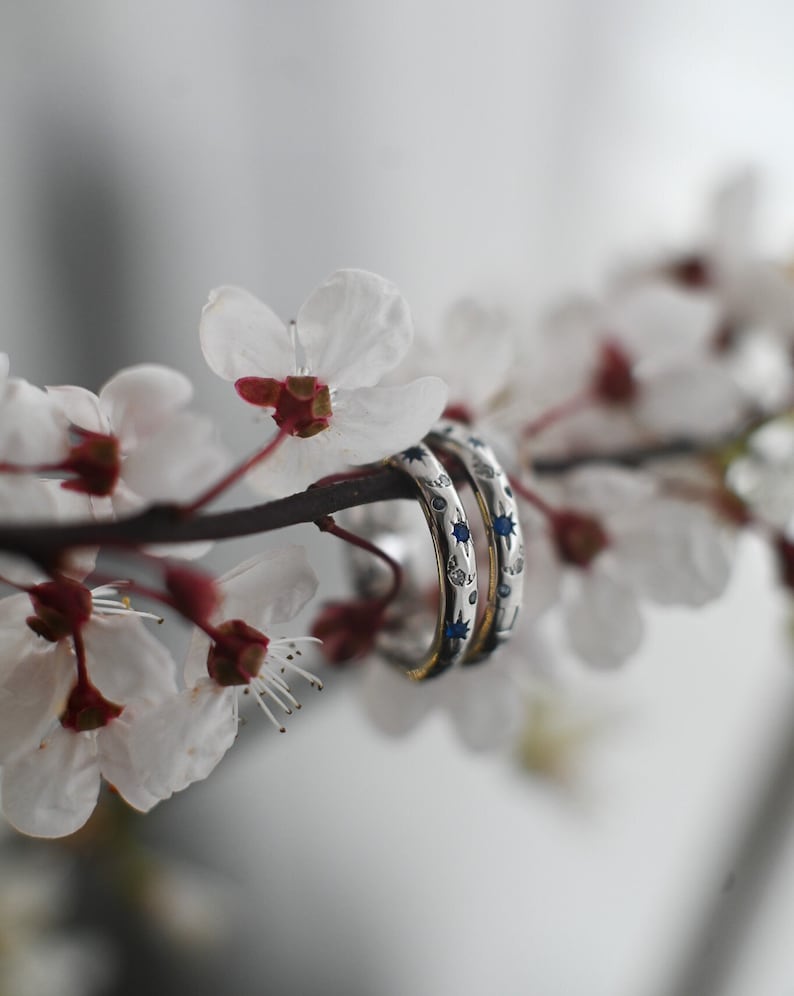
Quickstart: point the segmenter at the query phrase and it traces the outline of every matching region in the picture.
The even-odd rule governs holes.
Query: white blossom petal
[[[337,271],[316,288],[301,308],[297,318],[298,337],[310,372],[329,385],[348,389],[373,386],[403,358],[413,338],[413,326],[407,303],[395,285],[379,276],[362,270],[349,269]]]
[[[338,391],[334,400],[334,427],[339,434],[342,460],[352,464],[363,464],[383,459],[420,441],[442,413],[447,401],[447,386],[437,377],[423,377],[404,385],[385,387],[364,388],[353,391]]]
[[[646,426],[663,435],[684,435],[689,438],[712,437],[731,430],[739,420],[745,407],[745,398],[739,386],[727,371],[713,363],[694,360],[686,366],[677,367],[655,375],[643,383],[636,406],[637,417]]]
[[[306,438],[287,436],[267,458],[255,466],[246,476],[246,482],[261,496],[271,498],[281,497],[302,491],[309,485],[322,478],[349,469],[342,452],[341,432],[334,426],[332,418],[332,424],[325,430],[312,437]]]
[[[53,400],[41,390],[24,380],[13,378],[7,382],[0,404],[0,460],[27,466],[55,463],[65,459],[69,451],[68,426],[66,418]]]
[[[634,594],[630,589],[594,566],[588,572],[578,572],[579,591],[565,602],[564,612],[569,641],[578,655],[595,666],[606,668],[618,665],[638,649],[643,633],[643,624]]]
[[[23,475],[0,475],[0,518],[9,525],[16,523],[26,526],[41,524],[54,524],[57,518],[57,506],[52,489],[44,482],[36,478]],[[46,578],[41,569],[26,558],[0,552],[0,576],[16,585],[24,586],[38,583]]]
[[[21,750],[36,747],[54,721],[62,712],[75,678],[74,664],[66,648],[55,646],[35,637],[23,621],[15,627],[0,626],[0,763]],[[20,598],[30,606],[27,596],[14,596],[7,602]]]
[[[425,364],[421,372],[439,374],[450,386],[450,398],[478,410],[482,408],[499,393],[504,390],[515,363],[516,345],[512,330],[501,313],[486,309],[473,299],[460,299],[446,313],[439,345],[443,355],[433,356],[434,366]]]
[[[225,286],[212,291],[201,315],[200,328],[201,348],[207,363],[216,374],[230,382],[248,376],[270,377],[279,380],[296,373],[294,348],[285,325],[272,310],[247,291],[237,287]]]
[[[89,818],[97,802],[101,779],[97,758],[96,736],[91,733],[75,733],[57,725],[40,746],[16,756],[4,765],[2,772],[2,809],[9,822],[17,829],[29,835],[48,838],[65,836],[79,829]]]
[[[524,530],[525,564],[523,584],[522,613],[532,619],[537,619],[555,604],[559,597],[562,578],[562,570],[561,565],[547,533],[544,529],[534,526]]]
[[[694,355],[705,347],[716,330],[718,321],[717,301],[708,295],[678,288],[665,281],[654,281],[640,284],[630,289],[614,302],[608,315],[614,326],[603,330],[606,336],[612,335],[625,346],[633,360],[638,363],[659,362],[675,357]]]
[[[615,541],[615,553],[619,560],[621,571],[640,594],[662,604],[700,606],[722,594],[729,578],[730,562],[724,533],[706,510],[683,502],[658,500],[652,503],[634,524],[627,523]]]
[[[100,405],[109,418],[115,435],[119,438],[125,451],[129,452],[163,426],[175,412],[187,405],[193,396],[193,388],[189,379],[179,371],[157,364],[141,364],[121,370],[104,385],[99,394]]]
[[[289,622],[317,592],[318,580],[309,562],[304,547],[290,545],[279,549],[258,554],[242,563],[217,580],[224,597],[217,621],[239,618],[266,632],[271,625]]]
[[[130,738],[130,754],[135,770],[141,773],[143,787],[157,798],[164,799],[209,775],[233,743],[237,733],[237,722],[234,705],[236,691],[231,688],[222,688],[207,677],[194,687],[186,690],[136,719]]]
[[[46,392],[68,420],[72,424],[87,431],[105,435],[110,434],[112,430],[109,418],[100,405],[99,399],[93,392],[81,387],[72,385],[46,386]]]
[[[123,714],[97,732],[98,757],[101,774],[109,784],[115,788],[130,806],[142,812],[148,812],[160,801],[159,797],[151,793],[143,786],[141,774],[134,766],[130,751],[130,743],[135,721],[134,711],[125,709]]]
[[[457,734],[466,747],[475,751],[484,751],[496,749],[514,740],[522,727],[525,711],[525,704],[518,686],[499,664],[499,660],[462,668],[444,679],[449,686],[444,691],[443,704],[449,713]]]
[[[176,664],[167,649],[150,633],[140,619],[132,615],[99,616],[96,611],[83,630],[90,678],[105,698],[122,706],[137,702],[156,703],[176,692]]]
[[[221,477],[229,462],[227,455],[219,443],[215,424],[208,418],[187,412],[183,412],[173,416],[156,434],[146,440],[123,462],[123,480],[129,488],[149,501],[163,501],[186,502],[195,497],[213,481]]]
[[[416,726],[437,701],[437,682],[430,684],[410,681],[397,669],[378,660],[374,660],[367,665],[362,685],[362,693],[365,712],[377,729],[388,736],[402,736]]]

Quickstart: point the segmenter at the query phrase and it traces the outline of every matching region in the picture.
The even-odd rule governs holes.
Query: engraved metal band
[[[427,445],[421,443],[389,458],[387,463],[411,476],[420,494],[422,508],[433,540],[439,581],[439,604],[437,625],[431,646],[424,660],[418,663],[396,650],[389,653],[390,660],[400,666],[412,680],[422,680],[439,675],[464,659],[474,633],[478,592],[473,540],[460,498],[449,476]]]
[[[462,663],[469,664],[483,660],[501,643],[509,638],[516,622],[522,601],[524,560],[524,544],[516,503],[508,481],[491,448],[468,427],[456,421],[441,419],[427,437],[428,443],[455,456],[462,465],[470,482],[483,518],[489,550],[489,572],[487,602]]]

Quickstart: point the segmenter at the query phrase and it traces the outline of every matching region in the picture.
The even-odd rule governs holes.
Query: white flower
[[[430,714],[439,711],[446,715],[461,743],[473,751],[488,751],[502,748],[513,742],[522,728],[526,709],[526,693],[546,652],[537,635],[528,625],[522,624],[509,643],[499,648],[485,661],[452,669],[436,679],[423,682],[412,682],[398,669],[376,658],[367,663],[363,684],[363,701],[366,714],[380,731],[391,736],[406,735]]]
[[[440,379],[427,376],[401,386],[376,386],[384,374],[397,365],[408,349],[414,334],[407,304],[394,286],[379,276],[356,270],[339,270],[315,290],[299,310],[296,321],[287,328],[268,307],[244,290],[228,286],[213,291],[203,311],[200,328],[202,352],[213,372],[234,383],[238,394],[249,403],[271,410],[274,421],[287,435],[269,457],[249,473],[249,481],[260,492],[268,495],[292,493],[351,464],[363,464],[382,459],[422,439],[443,409],[447,390]]]
[[[725,534],[705,508],[660,494],[654,481],[644,475],[615,468],[585,468],[569,475],[545,513],[527,509],[524,524],[529,596],[550,605],[555,592],[561,599],[567,634],[572,647],[579,656],[595,666],[610,667],[620,663],[638,649],[644,629],[639,607],[640,597],[664,605],[699,606],[721,594],[728,580],[730,565]],[[533,591],[532,564],[543,563],[542,596]]]
[[[35,836],[54,837],[72,833],[86,822],[96,805],[102,776],[134,807],[145,812],[159,800],[145,790],[130,760],[129,739],[137,720],[149,708],[176,693],[175,666],[171,657],[124,602],[117,601],[114,589],[98,589],[92,594],[74,582],[57,582],[68,587],[68,608],[63,611],[45,596],[55,583],[42,585],[32,599],[16,595],[0,603],[0,716],[2,771],[2,809],[9,822],[22,832]],[[88,680],[81,683],[79,662],[81,653]],[[73,633],[62,632],[61,624],[79,634],[82,651]],[[31,624],[43,635],[35,638]]]
[[[597,447],[602,451],[644,440],[682,435],[691,438],[713,437],[733,427],[743,411],[744,397],[735,381],[710,348],[718,317],[715,301],[706,295],[683,290],[661,280],[649,280],[625,288],[604,305],[587,300],[573,301],[557,311],[548,322],[536,366],[527,368],[527,391],[536,414],[582,396],[582,412],[570,414],[546,432],[542,443],[571,448]]]
[[[176,370],[153,364],[143,364],[123,369],[105,384],[98,396],[83,388],[67,385],[47,388],[48,394],[83,439],[86,452],[81,468],[85,476],[74,485],[90,493],[109,496],[116,514],[129,513],[152,501],[187,502],[226,468],[227,458],[217,441],[215,428],[209,419],[184,410],[192,397],[193,389],[188,379]]]
[[[218,588],[223,598],[211,621],[217,633],[214,640],[198,629],[193,636],[185,667],[185,689],[152,711],[138,723],[131,749],[136,768],[143,773],[145,790],[162,799],[208,776],[232,744],[238,728],[238,691],[250,692],[273,724],[282,729],[271,707],[286,713],[300,707],[283,675],[292,672],[321,687],[317,679],[299,666],[295,658],[300,655],[295,639],[271,639],[272,626],[288,621],[313,597],[318,582],[301,547],[291,546],[251,558],[218,580]]]

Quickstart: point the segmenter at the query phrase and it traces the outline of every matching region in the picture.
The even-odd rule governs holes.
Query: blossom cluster
[[[572,654],[593,667],[614,667],[630,657],[642,643],[644,602],[697,607],[719,596],[728,582],[736,533],[752,527],[770,540],[787,587],[794,588],[794,433],[789,420],[794,386],[794,284],[786,270],[761,258],[749,239],[754,183],[745,176],[720,193],[703,245],[639,262],[617,274],[599,299],[571,298],[534,326],[468,299],[453,305],[440,329],[416,337],[407,303],[393,283],[363,270],[341,270],[327,278],[287,323],[245,289],[224,286],[212,292],[199,320],[200,347],[211,370],[232,385],[237,401],[263,417],[262,445],[235,463],[210,419],[191,410],[192,386],[179,371],[152,364],[121,370],[96,394],[72,384],[39,388],[11,374],[8,358],[0,354],[0,522],[9,527],[97,524],[96,540],[38,545],[30,555],[8,543],[0,559],[0,708],[0,804],[8,822],[28,835],[60,836],[77,830],[94,810],[103,780],[141,812],[210,774],[238,735],[240,693],[249,694],[276,729],[300,706],[293,683],[323,684],[299,663],[305,642],[315,640],[331,666],[364,661],[364,704],[377,725],[393,734],[408,729],[436,705],[449,712],[464,742],[477,749],[498,746],[515,737],[538,661],[548,661],[543,631],[558,626]],[[389,552],[325,518],[319,524],[380,563],[390,578],[383,592],[327,601],[317,609],[312,636],[282,636],[280,629],[314,598],[318,583],[305,551],[295,545],[257,554],[218,578],[196,562],[223,531],[204,530],[201,542],[151,542],[129,530],[134,514],[157,505],[177,522],[214,521],[206,507],[242,480],[262,497],[282,500],[319,484],[364,479],[383,461],[420,443],[442,414],[469,426],[494,446],[519,503],[523,530],[524,616],[511,642],[483,662],[427,682],[412,682],[377,658],[379,645],[421,608],[403,598],[401,569]],[[180,667],[155,630],[177,616],[192,628],[186,658]],[[403,544],[429,542],[421,527],[395,513],[389,517]],[[105,573],[104,543],[127,559],[131,576]],[[437,578],[431,574],[413,587],[431,607]]]

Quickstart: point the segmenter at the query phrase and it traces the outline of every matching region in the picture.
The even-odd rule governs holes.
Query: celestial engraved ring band
[[[452,666],[462,662],[472,639],[476,615],[478,590],[473,541],[462,502],[449,476],[428,446],[421,444],[388,458],[387,463],[411,476],[419,492],[421,505],[432,536],[439,578],[439,606],[436,630],[430,650],[423,661],[401,659],[398,652],[391,652],[390,659],[401,667],[412,680],[422,680],[439,675]]]
[[[516,503],[508,481],[491,448],[464,424],[442,418],[427,437],[427,442],[438,449],[451,454],[459,461],[470,483],[481,513],[488,543],[489,569],[487,602],[465,656],[464,663],[474,663],[484,659],[500,644],[508,639],[515,625],[522,602],[524,559],[523,537]]]

